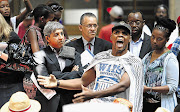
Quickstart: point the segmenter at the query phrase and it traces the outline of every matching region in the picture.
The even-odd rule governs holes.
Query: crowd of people
[[[62,24],[61,15],[64,8],[58,3],[54,1],[50,1],[44,4],[39,4],[34,10],[29,0],[24,0],[26,8],[20,15],[14,17],[10,17],[10,9],[8,0],[0,0],[0,88],[0,94],[1,98],[0,105],[0,112],[27,112],[62,112],[64,105],[79,103],[83,106],[87,103],[100,103],[119,102],[123,105],[120,105],[122,112],[180,112],[180,89],[179,78],[180,44],[178,35],[180,34],[180,17],[177,18],[177,23],[168,17],[168,8],[164,5],[159,5],[155,10],[155,17],[156,21],[150,26],[146,25],[146,21],[143,14],[140,10],[132,10],[127,16],[127,20],[123,20],[124,12],[122,8],[116,5],[112,7],[107,8],[112,23],[102,28],[99,33],[99,37],[95,36],[98,34],[98,19],[93,13],[89,12],[84,13],[80,18],[79,30],[82,35],[80,38],[69,42],[65,42],[69,37],[65,28]],[[30,52],[33,56],[33,65],[32,70],[25,71],[21,69],[17,69],[19,64],[22,67],[28,66],[20,60],[12,55],[11,46],[19,45],[24,42],[31,48]],[[82,64],[82,56],[87,56],[90,55],[94,57],[85,65]],[[179,32],[175,32],[179,28]],[[81,54],[88,53],[85,55]]]

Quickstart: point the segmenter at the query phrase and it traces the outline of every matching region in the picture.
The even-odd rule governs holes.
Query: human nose
[[[5,6],[5,10],[8,10],[10,8],[7,6]]]
[[[60,40],[64,39],[64,35],[59,34],[58,37],[59,41]]]
[[[156,43],[158,41],[155,39],[153,39],[153,43]]]
[[[159,15],[162,16],[165,14],[162,12],[161,11]]]
[[[137,25],[136,22],[132,22],[131,25],[133,27],[135,27]]]

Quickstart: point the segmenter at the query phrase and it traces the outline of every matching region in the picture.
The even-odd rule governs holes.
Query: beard
[[[134,33],[132,31],[132,39],[135,39],[140,37],[142,33],[142,29]]]

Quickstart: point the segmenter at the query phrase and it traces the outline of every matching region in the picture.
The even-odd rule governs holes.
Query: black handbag
[[[33,58],[33,54],[31,49],[31,45],[28,41],[27,43],[27,34],[30,28],[26,31],[26,32],[24,36],[19,44],[13,43],[11,43],[8,47],[8,55],[10,59],[10,62],[5,66],[9,68],[7,69],[11,69],[17,71],[22,71],[24,72],[29,71],[33,71],[33,67],[35,64],[35,62]]]

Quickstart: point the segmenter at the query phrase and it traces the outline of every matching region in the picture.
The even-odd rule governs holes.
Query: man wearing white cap
[[[101,38],[110,42],[111,42],[110,37],[112,32],[112,28],[114,25],[115,24],[121,21],[122,21],[124,13],[123,9],[119,6],[115,5],[115,6],[107,8],[107,12],[109,13],[110,17],[111,23],[101,28],[100,32],[99,33],[99,38]]]

